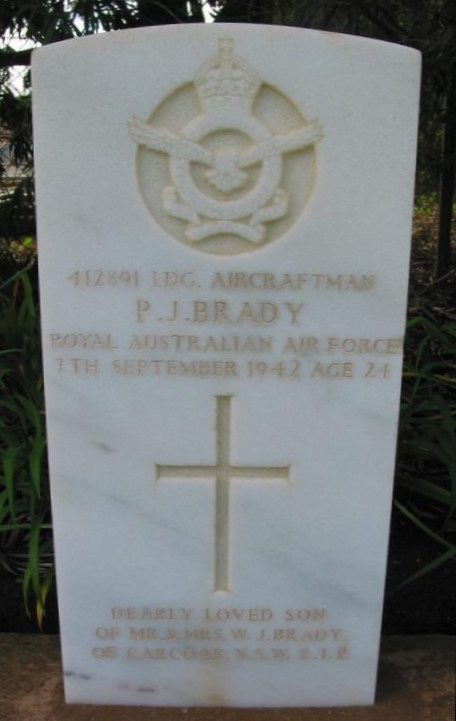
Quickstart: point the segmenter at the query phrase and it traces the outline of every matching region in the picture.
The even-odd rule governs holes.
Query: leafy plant
[[[24,601],[27,608],[30,596],[35,597],[37,621],[41,625],[46,599],[53,576],[52,545],[50,517],[50,504],[45,451],[46,441],[38,309],[31,279],[34,271],[25,267],[0,286],[0,452],[0,566],[3,570],[22,575]]]
[[[443,551],[401,585],[414,581],[449,560],[456,558],[456,544],[453,539],[456,525],[456,319],[447,311],[440,309],[439,314],[421,308],[418,313],[413,313],[408,323],[407,350],[403,378],[403,388],[399,440],[399,451],[395,505],[408,519],[440,545]]]

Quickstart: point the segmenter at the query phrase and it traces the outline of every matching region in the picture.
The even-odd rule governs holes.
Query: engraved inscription
[[[117,658],[132,662],[187,662],[197,660],[202,662],[225,661],[231,660],[246,663],[261,663],[274,661],[289,662],[344,662],[350,657],[350,641],[346,630],[336,625],[328,610],[324,608],[295,608],[279,609],[272,607],[178,607],[159,605],[146,606],[112,607],[107,620],[95,629],[94,634],[97,645],[91,649],[92,656],[105,663]]]
[[[373,336],[367,328],[339,336],[330,314],[325,332],[313,336],[319,302],[336,296],[339,308],[344,302],[350,314],[355,295],[377,293],[383,281],[371,272],[353,273],[348,269],[343,273],[313,272],[308,269],[280,272],[251,268],[249,272],[214,269],[207,273],[183,266],[159,270],[148,268],[81,268],[66,276],[66,281],[80,294],[103,296],[106,300],[118,291],[129,301],[124,305],[134,326],[113,331],[113,327],[53,328],[48,337],[49,347],[54,353],[54,373],[91,380],[108,375],[112,378],[155,378],[212,380],[220,378],[246,380],[255,384],[279,380],[294,383],[345,383],[386,384],[400,373],[400,357],[403,352],[403,337]]]
[[[290,466],[276,467],[246,466],[231,466],[230,461],[231,396],[216,396],[216,462],[214,466],[192,465],[156,465],[156,479],[160,480],[166,478],[177,478],[190,480],[194,478],[215,478],[215,518],[214,569],[214,592],[229,592],[230,544],[230,482],[231,478],[248,479],[259,479],[272,480],[281,479],[289,481]]]

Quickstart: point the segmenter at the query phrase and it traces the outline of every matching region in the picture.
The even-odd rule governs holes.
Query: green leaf
[[[434,570],[450,559],[456,558],[456,545],[452,545],[446,552],[434,559],[429,563],[397,586],[394,590],[396,591],[415,581]]]
[[[43,463],[43,453],[45,446],[45,439],[40,433],[35,437],[29,458],[29,465],[32,482],[38,498],[41,498],[41,483]]]
[[[432,539],[448,548],[453,548],[453,545],[444,539],[427,526],[427,525],[418,519],[415,515],[399,502],[400,501],[394,500],[394,505],[410,520],[419,528],[432,538]]]
[[[423,495],[446,505],[450,505],[452,501],[452,497],[449,491],[436,484],[423,479],[412,477],[399,476],[398,481],[398,485],[409,488],[411,491],[415,491]]]
[[[39,571],[40,551],[41,517],[38,516],[32,520],[32,525],[30,533],[28,551],[28,561],[27,568],[30,569],[30,579],[33,590],[36,596],[39,597],[40,587]]]
[[[13,519],[16,518],[16,499],[14,482],[16,466],[16,461],[19,449],[18,448],[8,447],[3,454],[3,475],[8,501],[10,512]]]

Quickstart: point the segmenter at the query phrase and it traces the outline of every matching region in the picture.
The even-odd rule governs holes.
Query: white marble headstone
[[[133,30],[61,43],[34,52],[33,79],[40,264],[48,433],[66,696],[68,702],[184,706],[323,706],[373,703],[374,698],[397,426],[411,221],[420,62],[418,52],[398,46],[354,37],[295,29],[230,24]]]

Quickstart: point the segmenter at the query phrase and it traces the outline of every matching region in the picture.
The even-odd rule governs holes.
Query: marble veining
[[[245,707],[369,705],[374,699],[398,415],[408,270],[419,82],[419,53],[403,47],[370,40],[290,28],[218,24],[145,28],[59,43],[34,51],[32,64],[42,322],[49,455],[66,701],[70,703],[176,706],[223,705]]]

